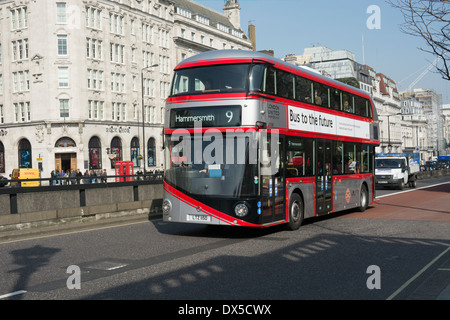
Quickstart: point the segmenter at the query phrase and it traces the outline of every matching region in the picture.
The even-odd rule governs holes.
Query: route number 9
[[[228,119],[228,123],[230,123],[232,121],[233,117],[233,113],[232,111],[228,111],[226,112],[226,116]]]

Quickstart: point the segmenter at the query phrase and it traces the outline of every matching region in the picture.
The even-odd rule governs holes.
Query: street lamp
[[[144,95],[144,71],[149,69],[152,68],[159,66],[159,64],[154,64],[152,65],[141,69],[141,94],[142,114],[142,137],[143,135],[142,143],[143,147],[142,151],[143,157],[143,173],[145,176],[146,168],[146,159],[145,138],[145,113],[144,108],[145,110]]]
[[[378,116],[383,116],[387,117],[388,121],[388,147],[389,153],[392,149],[392,147],[390,139],[390,117],[393,116],[402,115],[402,113],[398,113],[394,114],[384,115],[380,115]]]

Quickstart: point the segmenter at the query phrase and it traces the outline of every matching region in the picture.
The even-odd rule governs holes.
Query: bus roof
[[[201,53],[188,58],[179,63],[175,68],[175,70],[179,69],[192,67],[210,63],[211,62],[218,63],[222,60],[229,63],[232,58],[238,62],[249,62],[253,59],[261,60],[278,66],[282,66],[287,69],[296,70],[307,75],[310,79],[332,84],[337,87],[343,87],[345,90],[354,92],[367,97],[371,97],[368,93],[358,88],[346,84],[329,77],[323,75],[318,72],[311,70],[311,68],[299,66],[289,63],[261,52],[243,50],[227,49],[225,50],[214,50]]]

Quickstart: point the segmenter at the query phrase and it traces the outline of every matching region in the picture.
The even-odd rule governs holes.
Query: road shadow
[[[169,263],[171,259],[148,265],[146,274],[141,273],[141,278],[131,282],[111,287],[97,293],[84,295],[80,299],[95,300],[114,300],[118,299],[143,300],[179,300],[182,306],[189,300],[221,300],[230,301],[243,299],[248,300],[290,300],[371,299],[375,300],[386,299],[419,270],[449,245],[448,241],[438,241],[431,239],[383,238],[385,237],[321,234],[310,238],[299,237],[297,242],[285,246],[281,245],[285,240],[268,237],[251,240],[269,246],[280,243],[266,253],[252,255],[245,246],[246,240],[221,245],[214,248],[216,256],[203,260],[191,250],[184,256],[177,256],[173,261],[181,264],[177,268],[156,274],[160,263]],[[419,286],[431,273],[425,273],[394,298],[398,299],[433,299],[434,295],[427,291],[418,291]],[[366,285],[370,276],[366,269],[372,265],[379,266],[382,271],[382,288],[374,291]],[[246,254],[235,252],[230,254],[230,246],[239,246]],[[443,289],[445,282],[433,289],[436,294]],[[181,263],[183,258],[187,264]]]
[[[224,225],[207,225],[192,223],[168,222],[163,222],[160,220],[149,220],[160,234],[196,237],[235,239],[249,239],[261,237],[285,231],[297,232],[288,229],[287,224],[282,224],[266,227],[248,227]],[[333,219],[354,213],[358,210],[354,208],[328,214],[324,214],[319,216],[306,218],[303,222],[301,227],[327,220]],[[371,204],[366,210],[370,210],[375,207]]]
[[[246,239],[257,238],[281,231],[285,231],[286,227],[282,225],[265,228],[256,228],[221,225],[209,225],[195,224],[170,222],[163,222],[155,220],[151,220],[157,231],[162,234],[195,237],[217,238],[236,239]]]
[[[12,291],[13,292],[22,290],[26,290],[30,277],[41,268],[47,266],[54,255],[60,251],[60,249],[47,247],[44,247],[40,245],[34,245],[36,246],[23,249],[14,250],[10,252],[14,259],[12,263],[18,266],[17,268],[8,272],[9,273],[17,274],[17,280]],[[17,300],[21,299],[22,295],[18,295],[10,298],[12,300]]]

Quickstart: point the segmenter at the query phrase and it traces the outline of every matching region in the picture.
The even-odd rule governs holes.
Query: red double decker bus
[[[170,94],[167,100],[164,131],[165,139],[165,163],[163,217],[164,221],[224,225],[262,227],[285,224],[292,230],[298,229],[306,218],[353,208],[363,211],[375,200],[374,175],[374,148],[379,145],[377,117],[371,98],[366,92],[305,69],[261,53],[236,50],[219,50],[199,54],[183,61],[176,66]]]

